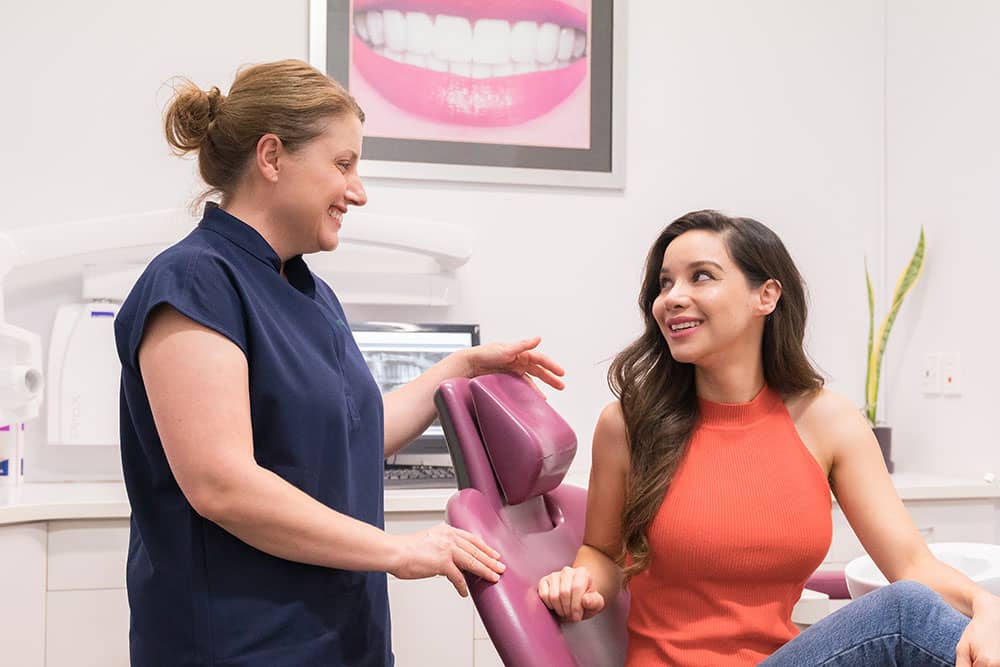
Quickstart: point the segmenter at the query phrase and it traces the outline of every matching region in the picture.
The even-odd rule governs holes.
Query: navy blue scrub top
[[[260,552],[196,513],[182,493],[168,465],[155,425],[137,359],[147,319],[156,306],[165,304],[231,340],[247,355],[254,455],[256,462],[336,511],[383,528],[383,414],[380,393],[349,330],[342,307],[328,285],[312,274],[300,256],[287,260],[283,279],[280,258],[257,231],[211,203],[196,230],[152,260],[121,308],[115,324],[117,349],[122,363],[121,406],[121,445],[125,482],[132,511],[127,580],[131,617],[130,640],[132,664],[143,667],[160,665],[291,666],[392,666],[386,573],[343,571],[289,561]],[[199,377],[191,377],[191,391],[198,391]]]

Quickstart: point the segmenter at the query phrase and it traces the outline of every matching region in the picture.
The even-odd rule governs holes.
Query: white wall
[[[909,258],[921,224],[927,230],[928,258],[923,281],[899,321],[888,367],[888,417],[897,428],[901,446],[900,463],[908,468],[952,472],[1000,472],[1000,437],[994,424],[1000,357],[998,346],[997,248],[1000,238],[1000,90],[995,83],[1000,80],[1000,4],[986,0],[940,3],[927,0],[888,0],[887,97],[887,252],[893,280]],[[949,352],[961,354],[961,397],[923,397],[919,384],[925,355]]]
[[[569,389],[550,398],[581,436],[576,473],[588,468],[590,434],[600,407],[610,399],[604,380],[609,358],[637,332],[636,291],[646,247],[666,223],[690,209],[712,207],[761,219],[783,236],[811,288],[812,306],[808,348],[835,388],[862,402],[866,324],[862,256],[880,264],[885,232],[893,275],[909,251],[918,219],[928,225],[932,253],[923,287],[904,311],[888,359],[888,411],[897,429],[897,463],[903,469],[934,468],[953,416],[964,420],[965,435],[952,445],[946,458],[955,472],[974,472],[998,464],[987,428],[967,414],[985,389],[986,375],[974,377],[976,354],[990,355],[989,335],[942,328],[937,311],[970,323],[972,306],[954,303],[955,294],[973,292],[967,276],[985,276],[989,265],[968,268],[949,290],[941,268],[976,247],[989,217],[980,215],[997,172],[995,110],[978,108],[992,73],[975,58],[975,48],[987,49],[988,23],[997,13],[989,2],[927,3],[921,17],[908,16],[906,2],[885,6],[870,0],[665,1],[631,0],[628,9],[627,186],[623,192],[376,180],[367,182],[372,211],[454,221],[475,231],[477,252],[459,274],[466,300],[448,310],[355,308],[357,318],[479,321],[487,341],[541,334],[546,349],[567,367]],[[170,156],[161,135],[160,112],[169,92],[161,85],[173,74],[186,74],[203,86],[228,84],[239,64],[307,55],[307,2],[174,2],[167,5],[117,1],[86,5],[58,0],[41,5],[22,3],[3,11],[0,53],[13,79],[6,90],[28,90],[23,102],[0,108],[11,157],[0,162],[2,228],[184,206],[199,189],[191,163]],[[960,335],[966,360],[965,397],[925,404],[917,392],[917,356]],[[56,301],[73,297],[74,282],[62,280],[54,288],[9,290],[9,319],[47,334]],[[37,474],[79,477],[115,469],[116,452],[94,455],[34,446]],[[940,63],[976,70],[982,85],[974,89]],[[945,242],[945,225],[964,223],[967,243]],[[984,34],[978,47],[967,41],[965,21]],[[923,164],[925,150],[951,164]],[[967,200],[970,213],[959,217],[956,194]],[[933,52],[920,50],[930,38],[941,44]],[[949,217],[928,215],[928,203]],[[931,100],[944,85],[952,95]],[[886,33],[890,82],[885,81]],[[883,200],[887,195],[889,216],[883,224]]]

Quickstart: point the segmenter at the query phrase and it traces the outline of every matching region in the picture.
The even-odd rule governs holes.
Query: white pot
[[[973,543],[950,542],[928,544],[929,549],[939,559],[970,577],[973,581],[995,594],[1000,595],[1000,545]],[[844,569],[850,596],[855,599],[867,593],[887,585],[888,581],[875,565],[870,556],[865,555],[850,561]]]

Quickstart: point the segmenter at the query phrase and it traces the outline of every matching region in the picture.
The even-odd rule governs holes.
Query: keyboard
[[[451,466],[407,465],[385,464],[384,473],[384,480],[386,488],[457,488],[457,483],[454,470]]]

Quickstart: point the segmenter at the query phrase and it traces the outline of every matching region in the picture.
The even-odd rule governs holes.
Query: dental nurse
[[[392,666],[386,572],[403,579],[446,575],[463,596],[467,593],[461,570],[495,581],[504,568],[497,553],[476,536],[442,525],[414,535],[387,535],[383,530],[383,460],[419,435],[434,419],[433,392],[444,378],[500,371],[531,375],[560,389],[562,368],[535,350],[539,339],[481,346],[453,354],[383,400],[350,333],[343,309],[329,286],[311,272],[302,255],[335,249],[347,210],[368,201],[358,172],[364,113],[343,87],[303,62],[290,60],[248,67],[238,74],[226,97],[216,87],[206,92],[184,81],[164,114],[167,141],[178,154],[197,153],[200,174],[219,202],[206,204],[203,219],[188,236],[155,258],[135,285],[116,319],[116,341],[122,365],[121,443],[125,481],[132,510],[127,579],[131,615],[130,644],[132,665],[320,666]]]

